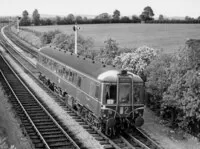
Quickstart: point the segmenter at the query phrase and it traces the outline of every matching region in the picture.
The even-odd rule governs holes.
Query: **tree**
[[[166,92],[172,81],[171,68],[172,65],[175,60],[175,58],[172,54],[164,53],[159,53],[157,57],[150,62],[150,63],[146,68],[145,73],[144,71],[146,78],[147,76],[146,83],[146,90],[152,97],[148,99],[148,102],[147,102],[150,107],[156,111],[160,111],[161,102],[163,97],[164,92]]]
[[[164,16],[161,14],[160,13],[158,20],[163,21],[164,20]]]
[[[178,121],[177,122],[178,126],[183,128],[189,132],[198,133],[200,132],[200,125],[196,125],[200,123],[200,113],[199,109],[200,105],[200,73],[199,75],[200,67],[200,62],[199,58],[200,54],[200,40],[191,40],[193,39],[186,41],[186,47],[180,50],[176,56],[176,59],[170,69],[170,77],[172,81],[171,81],[170,85],[163,95],[163,99],[161,103],[162,109],[163,110],[168,108],[172,108],[175,109],[175,117]]]
[[[106,64],[112,64],[113,59],[118,55],[119,51],[119,47],[117,42],[116,41],[116,40],[109,38],[111,39],[109,39],[105,41],[104,40],[105,45],[104,48],[101,49],[99,55],[95,58],[98,60],[105,63]]]
[[[154,13],[151,7],[150,6],[146,6],[148,7],[145,7],[141,15],[140,16],[140,17],[142,21],[146,21],[153,20]]]
[[[99,14],[99,15],[95,17],[96,20],[102,22],[102,23],[106,23],[110,22],[111,18],[111,16],[107,13],[101,13],[103,14]]]
[[[27,10],[24,10],[22,13],[22,17],[19,24],[21,26],[29,26],[31,24],[29,16],[28,17],[29,14]]]
[[[130,23],[131,21],[129,17],[125,16],[123,16],[120,20],[121,23]]]
[[[61,24],[61,17],[57,16],[56,17],[56,23],[57,25]]]
[[[75,18],[73,14],[69,14],[66,19],[68,24],[74,24],[75,22]]]
[[[82,23],[83,22],[83,18],[80,16],[76,16],[76,22],[78,23]]]
[[[113,13],[112,17],[114,21],[119,21],[120,17],[120,11],[116,9]]]
[[[113,64],[118,66],[123,69],[125,69],[139,75],[143,77],[144,71],[146,68],[155,57],[157,55],[157,51],[152,48],[151,48],[144,46],[139,48],[138,48],[129,53],[123,53],[115,58],[113,62]]]
[[[185,16],[185,21],[194,21],[195,19],[191,17],[187,16]]]
[[[33,12],[32,16],[33,24],[37,26],[38,25],[40,24],[40,15],[37,9],[36,8]]]
[[[138,16],[134,15],[132,17],[132,21],[133,23],[137,23],[141,22],[140,18]]]

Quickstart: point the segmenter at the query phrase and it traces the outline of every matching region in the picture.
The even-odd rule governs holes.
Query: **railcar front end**
[[[144,121],[143,117],[142,119],[144,108],[144,104],[143,102],[144,98],[144,94],[143,81],[137,76],[131,73],[124,70],[120,73],[117,71],[113,71],[107,72],[98,77],[100,78],[99,79],[103,81],[103,99],[101,109],[102,128],[105,133],[106,134],[110,136],[115,134],[117,129],[118,130],[124,130],[125,128],[129,128],[134,125],[134,126],[139,127],[143,125]]]

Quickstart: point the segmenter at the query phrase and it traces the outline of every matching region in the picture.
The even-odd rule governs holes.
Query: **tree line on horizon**
[[[115,9],[112,15],[111,15],[105,12],[98,15],[94,18],[90,18],[79,16],[81,15],[76,16],[71,13],[64,17],[57,16],[53,18],[41,18],[39,13],[37,9],[34,10],[30,19],[29,14],[27,10],[22,11],[22,16],[20,20],[20,26],[25,26],[36,25],[34,26],[43,25],[59,25],[76,24],[74,23],[83,24],[92,24],[111,23],[200,23],[200,15],[198,18],[194,18],[187,16],[186,16],[184,20],[178,19],[169,19],[165,17],[161,13],[158,18],[159,19],[155,19],[153,10],[150,6],[146,6],[148,7],[145,7],[140,15],[132,15],[131,17],[127,16],[121,16],[121,14],[119,10]]]

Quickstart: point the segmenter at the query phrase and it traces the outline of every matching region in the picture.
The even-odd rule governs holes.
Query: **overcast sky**
[[[159,13],[169,17],[176,16],[180,16],[182,17],[187,16],[196,17],[200,16],[200,0],[0,0],[0,16],[21,15],[23,10],[27,10],[31,15],[34,9],[38,9],[40,14],[63,15],[67,15],[70,13],[76,14],[93,15],[97,15],[101,13],[108,12],[106,13],[112,14],[115,9],[118,9],[121,13],[122,16],[130,16],[134,14],[136,15],[140,15],[145,6],[149,6],[152,8],[155,14],[155,17],[159,16]]]

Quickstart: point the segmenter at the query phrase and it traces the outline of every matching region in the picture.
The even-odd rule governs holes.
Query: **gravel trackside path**
[[[145,122],[142,128],[146,132],[157,142],[159,142],[160,145],[166,149],[200,149],[200,144],[195,137],[190,136],[192,135],[186,134],[180,134],[183,135],[184,135],[185,139],[182,140],[177,138],[178,135],[174,131],[169,128],[165,126],[160,124],[160,120],[152,111],[147,108],[145,108],[144,116]],[[182,137],[184,136],[180,136]]]

